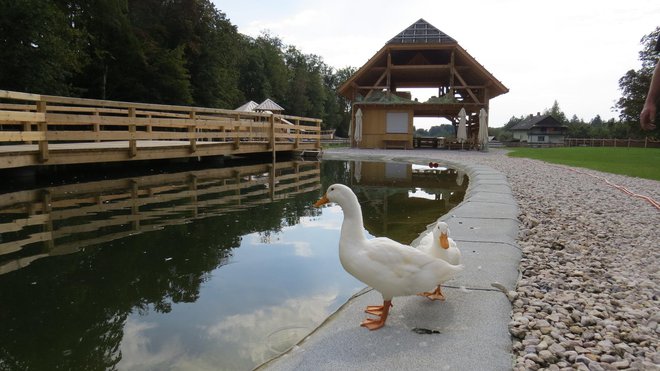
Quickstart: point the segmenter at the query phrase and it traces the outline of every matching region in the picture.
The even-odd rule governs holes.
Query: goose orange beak
[[[450,247],[449,244],[448,237],[447,233],[441,233],[440,237],[439,238],[440,245],[443,249],[447,249]]]
[[[330,202],[326,195],[324,194],[322,198],[320,199],[315,203],[314,204],[315,207],[319,207],[329,202]]]

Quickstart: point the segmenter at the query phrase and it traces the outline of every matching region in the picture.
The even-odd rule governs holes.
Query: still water
[[[311,331],[364,285],[345,272],[339,263],[337,250],[342,214],[338,205],[318,209],[311,206],[330,184],[339,182],[352,186],[362,205],[367,233],[410,243],[425,227],[463,200],[468,178],[451,169],[396,163],[325,161],[290,161],[274,163],[255,163],[239,166],[199,166],[183,170],[172,167],[157,171],[120,170],[121,177],[108,174],[49,177],[50,185],[35,184],[4,185],[0,192],[0,370],[249,370],[288,349]]]

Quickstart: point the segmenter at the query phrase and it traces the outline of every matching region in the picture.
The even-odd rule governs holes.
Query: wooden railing
[[[40,258],[77,252],[84,248],[136,234],[157,230],[168,226],[186,223],[192,220],[237,212],[303,193],[320,190],[320,162],[284,162],[278,163],[226,168],[219,168],[72,184],[43,189],[19,191],[0,195],[0,235],[4,236],[0,243],[0,256],[14,254],[22,255],[4,261],[0,259],[0,274],[19,269]],[[30,246],[31,255],[25,256],[19,252]]]
[[[38,155],[33,164],[93,162],[80,156],[80,151],[99,149],[118,152],[115,156],[102,156],[99,161],[120,161],[138,159],[199,156],[259,152],[320,148],[321,119],[264,113],[257,113],[209,108],[123,102],[40,95],[0,90],[0,149],[2,153],[25,151],[33,151]],[[180,148],[169,153],[155,151],[153,147],[169,147]],[[16,161],[12,164],[0,161],[0,167],[16,167]],[[59,151],[55,160],[53,151]],[[34,145],[29,147],[15,145]]]
[[[612,138],[614,139],[596,138],[565,138],[564,143],[565,146],[581,146],[604,147],[627,147],[650,148],[660,148],[660,141],[646,137],[643,139],[633,139],[629,138],[623,139]]]

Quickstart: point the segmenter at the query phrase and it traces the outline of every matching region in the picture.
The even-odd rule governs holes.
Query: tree
[[[564,113],[560,108],[558,103],[556,99],[551,108],[544,111],[544,114],[548,114],[550,115],[563,125],[565,125],[568,123],[568,119]]]
[[[78,90],[71,83],[72,77],[81,71],[87,62],[85,54],[80,52],[82,48],[82,42],[86,36],[84,32],[73,27],[69,17],[70,13],[66,3],[52,0],[0,0],[0,88],[34,93],[68,95],[78,95]]]
[[[605,124],[600,116],[601,115],[597,115],[590,121],[590,125],[593,127],[601,127]]]
[[[200,106],[232,109],[241,104],[245,98],[239,87],[239,65],[242,54],[241,37],[235,26],[230,23],[225,14],[217,10],[209,0],[197,0],[186,6],[184,2],[176,7],[172,4],[171,15],[167,18],[177,20],[175,29],[186,30],[178,33],[180,39],[175,43],[184,46],[185,53],[186,67],[190,74],[191,93],[194,104]]]
[[[523,121],[525,117],[523,116],[518,117],[512,116],[509,120],[504,126],[503,128],[507,131],[510,131],[514,126]]]
[[[624,76],[619,79],[619,87],[622,92],[622,96],[613,107],[619,111],[619,116],[620,120],[629,126],[631,135],[636,136],[643,136],[648,134],[641,132],[639,125],[639,117],[649,88],[654,66],[658,59],[657,53],[654,50],[655,44],[660,34],[660,27],[656,27],[654,31],[643,37],[640,42],[643,47],[639,54],[639,59],[641,62],[641,68],[637,70],[632,69],[626,72]],[[660,128],[656,128],[650,135],[660,135]],[[657,114],[656,121],[660,120],[660,109]]]
[[[243,53],[243,57],[239,64],[239,78],[238,82],[239,90],[242,91],[245,100],[251,100],[259,102],[269,98],[279,102],[284,102],[287,87],[288,75],[287,67],[284,60],[284,55],[282,51],[283,45],[282,40],[267,33],[264,33],[255,39],[245,36],[242,37],[240,44]]]

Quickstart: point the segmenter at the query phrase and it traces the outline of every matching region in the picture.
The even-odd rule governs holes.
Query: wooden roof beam
[[[373,87],[368,87],[366,88],[370,90],[369,91],[365,97],[365,99],[370,97],[371,95],[379,84],[381,84],[383,80],[388,74],[388,70],[386,69],[376,82]],[[387,89],[389,89],[389,87],[384,87]],[[389,75],[388,78],[389,80]]]
[[[473,89],[468,88],[466,89],[465,89],[473,100],[475,102],[480,104],[480,102],[472,90]],[[457,77],[462,84],[464,86],[468,86],[468,85],[462,77],[458,71],[454,71],[455,76]]]
[[[372,86],[356,86],[357,89],[366,90],[379,90],[388,89],[389,87],[384,85],[380,86],[376,85]]]
[[[392,65],[391,68],[393,70],[440,70],[449,69],[452,67],[448,65]]]

